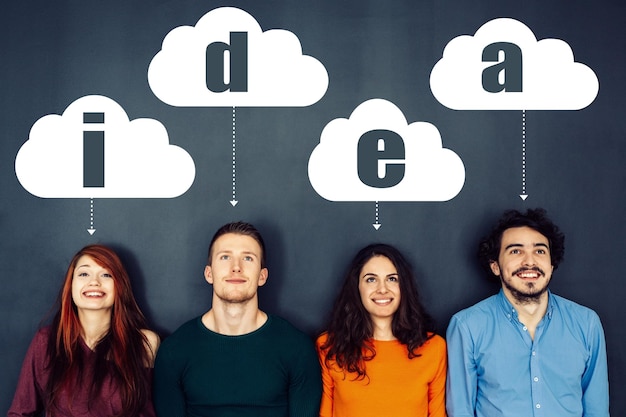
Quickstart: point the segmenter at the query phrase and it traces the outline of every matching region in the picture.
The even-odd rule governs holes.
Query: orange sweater
[[[320,417],[379,417],[383,416],[404,417],[446,417],[445,403],[446,359],[446,344],[442,337],[435,335],[417,350],[422,356],[408,359],[406,346],[397,341],[383,341],[373,340],[376,353],[375,359],[366,362],[367,377],[362,380],[354,380],[355,374],[344,374],[332,360],[330,368],[326,366],[324,352],[320,352],[320,347],[326,340],[326,333],[316,340],[322,368],[323,390],[320,412]]]

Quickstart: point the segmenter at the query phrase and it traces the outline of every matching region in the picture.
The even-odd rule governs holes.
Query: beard
[[[216,290],[214,286],[214,295],[222,302],[226,304],[246,304],[250,301],[256,297],[257,293],[249,288],[241,289],[225,288],[221,288]]]
[[[521,304],[534,304],[539,303],[543,294],[547,292],[549,280],[547,280],[543,286],[539,286],[534,282],[523,283],[524,288],[515,288],[511,283],[514,276],[523,271],[532,270],[537,272],[545,277],[545,272],[536,266],[532,268],[521,268],[513,272],[510,279],[504,279],[501,275],[500,278],[503,286],[508,289],[511,294],[516,301]]]

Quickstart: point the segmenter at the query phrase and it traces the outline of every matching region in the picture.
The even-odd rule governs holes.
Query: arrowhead
[[[235,207],[237,205],[238,201],[237,200],[233,200],[231,201],[230,202],[233,207]]]
[[[519,195],[521,199],[525,201],[527,199],[528,195],[526,194],[521,194],[523,195]]]
[[[92,235],[95,233],[96,229],[91,228],[87,230],[91,236]]]
[[[377,223],[376,224],[372,224],[373,227],[377,230],[379,230],[382,225],[383,224]]]

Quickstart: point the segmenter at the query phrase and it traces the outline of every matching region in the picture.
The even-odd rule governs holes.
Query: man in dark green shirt
[[[216,232],[209,247],[208,264],[205,269],[205,278],[213,287],[213,300],[211,309],[203,315],[187,322],[163,342],[157,355],[154,373],[154,405],[159,417],[229,417],[239,416],[262,417],[318,417],[321,394],[321,380],[319,364],[312,340],[306,335],[281,318],[267,314],[259,309],[257,291],[267,281],[268,271],[265,265],[265,247],[260,233],[249,223],[237,222],[225,225]]]

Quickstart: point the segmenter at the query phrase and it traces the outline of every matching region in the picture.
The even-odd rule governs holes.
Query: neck
[[[224,302],[218,299],[214,299],[212,308],[202,316],[202,323],[210,330],[223,335],[236,336],[250,333],[261,327],[267,320],[267,314],[259,309],[257,299],[250,300],[244,303],[232,303]]]
[[[390,318],[379,319],[372,317],[373,334],[372,338],[376,340],[387,341],[392,340],[396,340],[396,338],[393,334],[392,327],[392,319]]]
[[[504,293],[506,297],[513,306],[517,312],[519,321],[524,324],[527,328],[531,337],[534,338],[535,329],[546,313],[548,304],[548,292],[546,291],[539,296],[531,299],[520,299],[515,297],[505,288]]]
[[[99,311],[79,310],[78,313],[79,320],[82,328],[82,337],[89,348],[93,349],[103,336],[107,333],[110,328],[111,320],[111,311]]]

